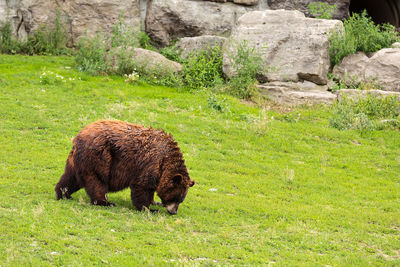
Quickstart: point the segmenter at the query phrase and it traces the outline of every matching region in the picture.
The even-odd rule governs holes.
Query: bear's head
[[[190,177],[186,174],[175,173],[168,178],[159,185],[157,190],[157,194],[160,198],[162,200],[162,204],[167,210],[170,214],[176,214],[179,206],[179,204],[183,202],[187,194],[189,187],[192,187],[195,183],[195,181],[190,179]]]

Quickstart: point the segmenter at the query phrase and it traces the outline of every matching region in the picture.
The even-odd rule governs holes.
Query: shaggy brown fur
[[[114,205],[107,200],[107,192],[115,192],[130,186],[132,203],[139,211],[152,204],[156,204],[153,199],[155,191],[162,200],[162,205],[166,206],[168,211],[173,214],[177,211],[179,203],[183,202],[189,187],[194,185],[195,181],[191,180],[179,148],[172,136],[160,130],[118,121],[101,120],[88,125],[74,138],[72,150],[69,154],[64,172],[55,188],[57,199],[63,198],[70,198],[71,194],[84,187],[91,200],[92,204],[109,206]]]

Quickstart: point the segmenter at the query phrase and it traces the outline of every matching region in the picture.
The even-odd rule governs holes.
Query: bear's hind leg
[[[107,206],[115,206],[115,204],[114,203],[110,203],[108,200],[107,194],[108,190],[107,186],[105,185],[94,176],[93,175],[91,176],[87,176],[86,179],[86,184],[85,189],[87,193],[91,199],[91,203],[94,205]]]
[[[81,188],[78,183],[76,178],[75,173],[72,167],[69,163],[69,161],[67,161],[67,162],[64,173],[61,177],[55,188],[56,196],[57,200],[61,199],[62,198],[70,199],[71,198],[71,194],[77,191]]]

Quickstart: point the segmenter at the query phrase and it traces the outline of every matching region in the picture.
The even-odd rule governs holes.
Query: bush
[[[133,48],[139,46],[143,36],[139,34],[139,31],[131,27],[125,23],[123,15],[122,14],[117,22],[113,27],[110,34],[99,33],[94,37],[83,37],[78,44],[77,51],[75,54],[75,61],[77,66],[80,71],[86,71],[92,75],[101,74],[109,74],[113,73],[122,75],[127,74],[131,74],[135,68],[135,64],[132,59],[133,53]]]
[[[107,62],[106,63],[107,46],[106,42],[102,34],[97,34],[94,38],[90,38],[86,37],[81,38],[78,44],[77,50],[75,54],[75,61],[77,66],[80,71],[88,72],[92,75],[98,74],[102,72],[107,73],[111,68]]]
[[[362,131],[383,129],[389,126],[393,126],[399,129],[400,121],[399,112],[400,104],[397,97],[391,96],[383,97],[379,98],[370,94],[363,98],[355,101],[345,97],[339,102],[332,106],[333,110],[332,116],[330,119],[330,126],[340,130],[351,129],[356,129]]]
[[[335,5],[330,5],[329,3],[323,2],[313,2],[308,5],[308,10],[309,8],[310,12],[314,17],[322,19],[332,19],[332,14],[336,12],[337,10],[337,6]]]
[[[339,31],[333,32],[330,36],[330,48],[329,50],[332,64],[335,65],[339,63],[346,56],[361,51],[366,53],[375,52],[381,49],[389,47],[396,41],[400,40],[399,35],[396,31],[394,26],[389,24],[377,25],[371,20],[366,11],[360,14],[354,13],[349,19],[344,21],[344,31]]]
[[[231,55],[231,63],[235,74],[230,80],[228,86],[228,92],[233,95],[240,98],[244,99],[248,99],[252,97],[256,92],[257,74],[263,70],[263,62],[260,51],[257,50],[253,47],[249,47],[248,42],[243,40],[236,48],[236,52]]]
[[[219,46],[215,46],[208,49],[202,50],[196,53],[191,54],[188,58],[184,64],[183,71],[183,76],[184,84],[190,89],[194,89],[211,88],[221,83],[223,79],[222,77],[223,73],[222,68],[222,55],[221,50]]]

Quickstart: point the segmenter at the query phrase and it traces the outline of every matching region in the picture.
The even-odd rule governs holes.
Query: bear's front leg
[[[150,192],[147,190],[142,189],[140,186],[131,186],[131,198],[133,206],[139,211],[143,211],[145,208],[149,209],[149,207],[153,200],[154,192]]]

